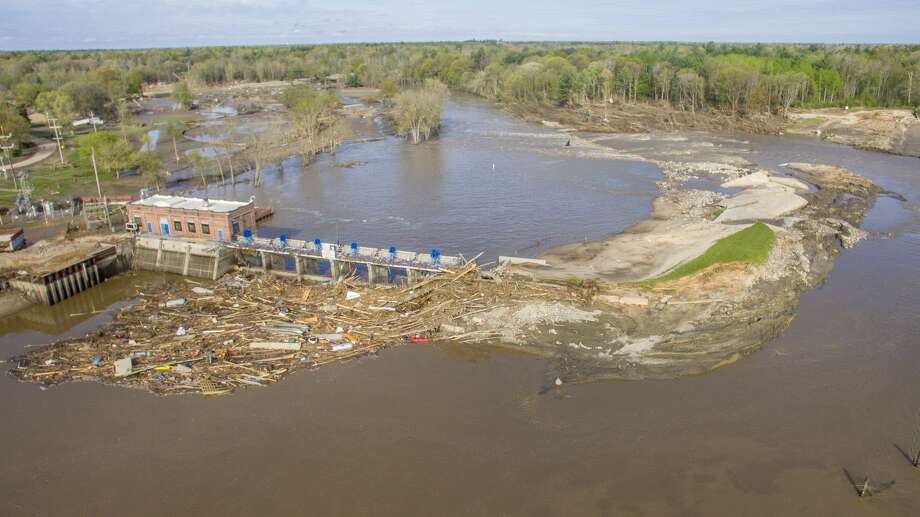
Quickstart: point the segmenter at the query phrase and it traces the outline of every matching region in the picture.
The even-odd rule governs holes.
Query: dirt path
[[[53,142],[44,142],[39,145],[39,149],[34,155],[30,157],[15,163],[11,166],[14,170],[28,167],[36,164],[50,157],[56,150],[56,144]]]

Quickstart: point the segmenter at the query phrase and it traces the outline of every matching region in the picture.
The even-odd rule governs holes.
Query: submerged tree
[[[261,186],[263,170],[268,163],[270,156],[270,143],[267,137],[258,133],[254,133],[249,138],[246,144],[245,155],[252,163],[253,175],[253,185],[257,187]]]
[[[191,89],[187,81],[180,81],[173,87],[172,96],[173,100],[177,102],[182,109],[188,109],[192,105],[193,95]]]
[[[183,133],[185,129],[185,125],[177,119],[168,119],[163,127],[163,130],[166,135],[171,138],[173,144],[176,166],[178,167],[180,161],[180,157],[177,146],[177,140]]]
[[[429,139],[438,132],[441,122],[443,103],[447,93],[447,87],[438,80],[430,79],[425,82],[423,87],[407,91],[398,95],[396,99],[395,116],[398,131],[408,137],[414,144]]]
[[[208,176],[210,176],[212,169],[212,161],[206,157],[197,150],[196,150],[189,153],[187,157],[190,166],[199,177],[203,188],[205,192],[205,197],[208,197]]]
[[[293,102],[291,109],[291,117],[295,136],[301,143],[301,153],[305,163],[310,162],[321,146],[319,137],[322,127],[323,118],[329,114],[336,102],[335,98],[330,95],[324,95],[311,89],[299,89],[294,96],[286,97],[287,101]]]
[[[142,152],[136,153],[134,158],[135,164],[139,169],[140,174],[154,183],[159,191],[159,181],[161,176],[164,176],[164,169],[163,164],[158,155],[153,151],[148,150]]]

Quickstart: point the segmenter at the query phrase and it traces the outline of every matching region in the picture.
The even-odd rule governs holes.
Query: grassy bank
[[[32,194],[33,200],[56,200],[63,201],[75,196],[96,194],[97,190],[94,173],[91,165],[82,162],[76,158],[76,152],[71,150],[69,155],[65,155],[68,161],[68,167],[61,167],[56,154],[39,164],[32,167],[28,174],[28,180],[33,189]],[[147,177],[133,176],[117,178],[110,173],[100,173],[100,180],[104,192],[109,195],[135,193],[150,182]],[[15,186],[12,176],[7,179],[0,178],[0,206],[12,206],[16,197]]]
[[[644,281],[643,284],[650,285],[679,279],[696,273],[716,264],[723,264],[739,262],[754,264],[761,264],[766,261],[775,242],[775,235],[772,229],[762,223],[757,223],[745,229],[719,240],[704,253],[661,276]]]

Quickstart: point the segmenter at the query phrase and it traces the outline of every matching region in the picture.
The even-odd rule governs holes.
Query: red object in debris
[[[425,343],[429,342],[429,338],[419,335],[415,335],[413,336],[409,336],[408,341],[414,343]]]

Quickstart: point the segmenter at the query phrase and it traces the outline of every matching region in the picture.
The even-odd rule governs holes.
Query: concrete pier
[[[58,303],[90,288],[100,283],[108,276],[117,272],[118,267],[117,260],[120,254],[117,246],[112,245],[69,264],[60,267],[56,270],[26,277],[11,278],[8,282],[10,287],[23,293],[26,297],[34,302],[52,305]]]
[[[208,241],[197,241],[163,238],[152,236],[138,236],[135,240],[135,256],[134,267],[143,270],[168,272],[195,277],[216,279],[236,265],[234,256],[225,252],[219,243]]]

